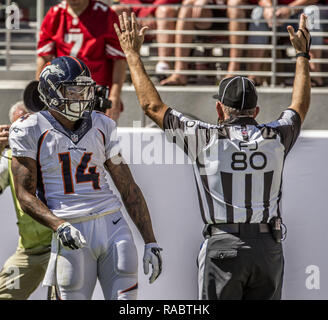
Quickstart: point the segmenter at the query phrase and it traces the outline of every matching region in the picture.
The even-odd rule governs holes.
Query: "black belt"
[[[237,223],[233,224],[218,224],[210,225],[209,227],[210,235],[221,234],[225,232],[230,233],[240,233],[240,228],[244,228],[249,226],[251,227],[258,226],[258,232],[261,233],[271,233],[271,229],[269,224],[261,223],[255,223],[249,224],[241,223],[243,224]]]

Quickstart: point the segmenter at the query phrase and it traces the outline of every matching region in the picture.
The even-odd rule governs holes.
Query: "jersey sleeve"
[[[4,150],[0,158],[0,193],[2,193],[9,184],[9,178],[8,165],[7,150]]]
[[[185,116],[179,112],[173,109],[169,108],[166,112],[164,116],[163,123],[163,129],[165,130],[165,134],[168,140],[172,142],[177,144],[192,160],[196,160],[199,150],[203,148],[206,144],[209,131],[209,125],[205,123],[191,119]]]
[[[28,157],[37,160],[37,143],[38,145],[37,139],[38,135],[37,134],[37,120],[35,115],[28,117],[25,116],[19,119],[11,125],[9,135],[9,143],[12,150],[12,156],[19,157]]]
[[[291,109],[286,109],[288,110],[283,111],[279,118],[275,121],[267,124],[266,126],[273,128],[280,133],[281,141],[285,148],[285,154],[286,156],[294,145],[300,133],[301,127],[301,119],[299,115],[295,110]]]
[[[54,21],[55,21],[55,13],[54,8],[51,8],[48,12],[44,18],[43,22],[42,22],[39,34],[39,39],[37,47],[37,55],[40,56],[55,55],[55,42],[53,38],[56,28]]]
[[[117,15],[113,10],[109,8],[108,19],[108,30],[107,34],[105,38],[106,53],[106,57],[109,59],[125,59],[125,54],[124,54],[119,42],[116,32],[114,28],[114,24],[115,22],[118,26],[119,24],[119,20]]]
[[[107,160],[114,157],[115,156],[120,153],[120,145],[119,140],[117,134],[117,129],[115,121],[114,121],[105,115],[103,115],[104,118],[106,123],[105,126],[106,130],[105,143],[105,152],[106,160]]]

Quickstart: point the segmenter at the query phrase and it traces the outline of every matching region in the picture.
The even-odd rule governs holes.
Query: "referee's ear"
[[[219,120],[223,120],[224,122],[224,113],[222,105],[223,104],[219,101],[217,101],[216,104],[216,109],[218,114],[218,118]]]

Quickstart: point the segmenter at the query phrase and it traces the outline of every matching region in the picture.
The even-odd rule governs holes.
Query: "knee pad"
[[[118,274],[125,275],[137,274],[138,265],[138,261],[137,252],[134,242],[131,240],[121,240],[117,242],[116,242],[114,247],[115,251],[115,270]]]
[[[65,288],[69,288],[69,290],[78,290],[82,288],[84,281],[83,277],[84,273],[84,263],[83,254],[81,249],[75,251],[65,251],[64,255],[60,254],[57,258],[56,271],[56,280],[59,287]]]

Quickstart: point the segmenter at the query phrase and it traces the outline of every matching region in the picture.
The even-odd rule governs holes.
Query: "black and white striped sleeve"
[[[285,148],[285,156],[287,155],[294,145],[300,133],[301,127],[301,119],[299,115],[295,110],[291,109],[286,109],[288,110],[283,111],[279,118],[275,121],[267,124],[266,126],[273,128],[278,132],[281,138],[281,141]]]
[[[193,159],[196,159],[197,155],[197,151],[199,140],[198,134],[199,128],[199,121],[194,120],[184,116],[184,115],[177,111],[173,109],[169,108],[166,112],[164,116],[163,123],[163,128],[165,132],[166,138],[171,142],[176,143],[179,147],[183,149],[185,153]]]

